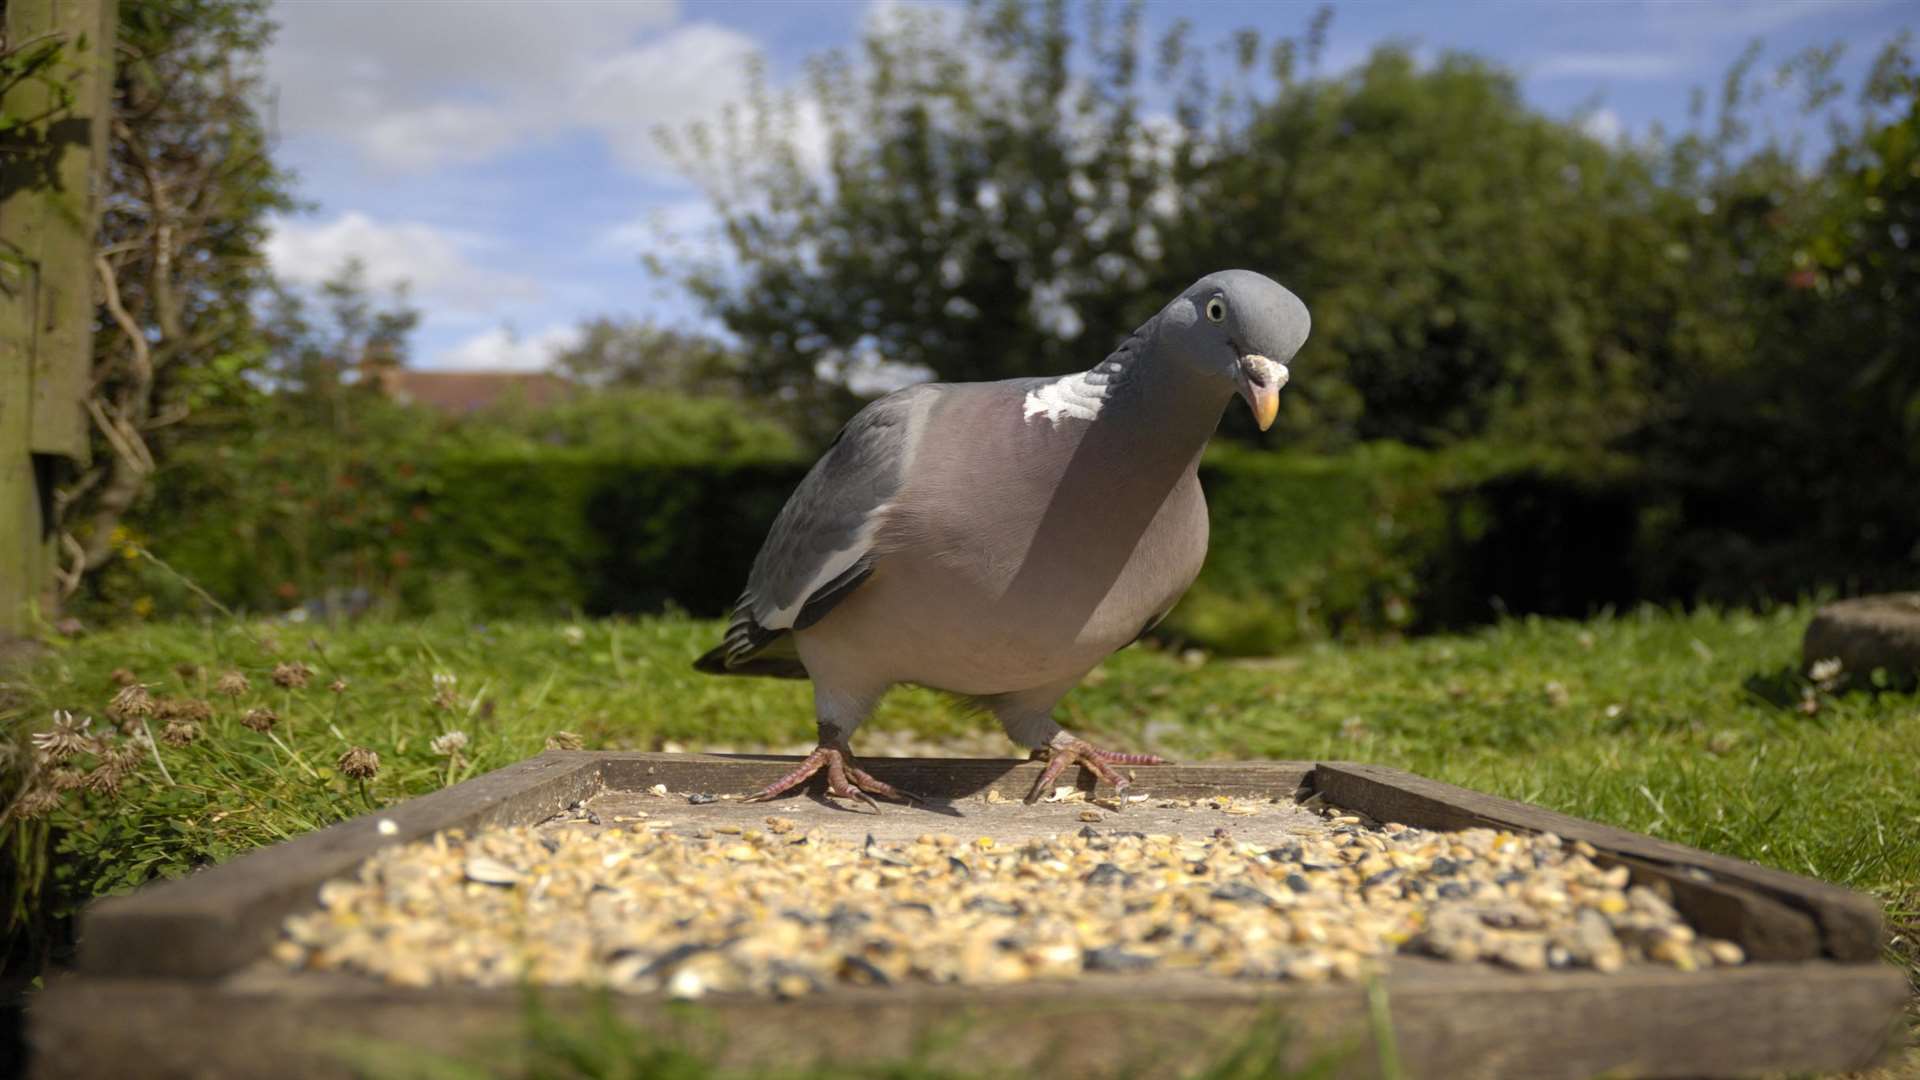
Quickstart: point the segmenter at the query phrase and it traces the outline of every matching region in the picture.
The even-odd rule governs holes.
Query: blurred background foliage
[[[920,378],[985,379],[1084,369],[1199,274],[1230,265],[1267,271],[1305,298],[1316,322],[1273,431],[1260,435],[1235,408],[1206,464],[1215,540],[1206,576],[1163,633],[1227,651],[1269,651],[1317,637],[1392,634],[1480,621],[1505,611],[1575,615],[1641,600],[1736,602],[1920,584],[1920,254],[1920,92],[1906,39],[1889,41],[1861,86],[1838,85],[1834,49],[1762,64],[1759,44],[1696,102],[1690,128],[1624,142],[1530,108],[1510,73],[1468,54],[1422,62],[1390,45],[1341,73],[1323,72],[1328,16],[1277,42],[1188,24],[1148,42],[1135,6],[1008,2],[975,5],[958,21],[905,9],[850,54],[817,57],[804,92],[829,130],[825,160],[811,160],[794,134],[807,103],[762,89],[718,122],[661,135],[720,214],[719,251],[656,263],[723,331],[715,336],[601,316],[555,364],[573,394],[450,415],[383,396],[368,364],[404,365],[412,318],[405,296],[373,296],[353,266],[313,296],[230,275],[205,286],[253,313],[223,320],[220,348],[182,352],[170,377],[195,404],[170,419],[151,480],[115,534],[120,555],[91,574],[79,610],[88,618],[189,611],[207,602],[316,617],[370,610],[721,612],[780,502],[839,423],[884,388]],[[230,175],[230,243],[249,251],[260,214],[284,200],[284,176],[261,168]],[[260,47],[257,7],[229,3],[247,29],[228,60]],[[1758,109],[1791,96],[1798,126],[1756,125]]]

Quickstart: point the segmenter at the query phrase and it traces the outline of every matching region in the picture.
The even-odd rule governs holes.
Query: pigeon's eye
[[[1226,305],[1223,299],[1219,297],[1214,297],[1209,300],[1206,306],[1206,315],[1209,320],[1216,323],[1223,322],[1226,315]]]

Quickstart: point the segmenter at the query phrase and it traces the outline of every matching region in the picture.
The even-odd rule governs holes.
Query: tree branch
[[[116,415],[110,417],[98,391],[86,402],[89,413],[114,453],[114,459],[107,469],[107,481],[96,499],[84,543],[63,530],[62,547],[74,557],[74,562],[59,573],[63,595],[70,595],[87,572],[103,566],[111,558],[113,533],[142,490],[156,464],[138,430],[126,419],[130,414],[147,417],[151,403],[153,368],[150,347],[142,328],[125,307],[111,263],[105,255],[96,254],[95,267],[102,286],[103,304],[127,341],[128,382],[113,410]]]

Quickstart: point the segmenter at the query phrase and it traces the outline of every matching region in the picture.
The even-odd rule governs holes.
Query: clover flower
[[[200,699],[185,699],[164,698],[155,700],[153,718],[165,722],[180,720],[203,722],[211,718],[212,710],[210,703]]]
[[[43,752],[53,761],[63,761],[90,748],[91,738],[87,730],[92,719],[76,720],[70,711],[61,709],[53,712],[53,726],[50,730],[33,734],[31,742],[35,748]]]
[[[370,779],[376,776],[380,767],[379,757],[375,751],[361,746],[354,746],[344,753],[337,762],[337,767],[342,774],[358,780]]]
[[[22,794],[12,807],[12,813],[23,819],[34,819],[46,816],[60,805],[60,796],[53,790],[43,787],[34,787]]]
[[[151,715],[154,710],[154,699],[145,686],[136,683],[125,686],[116,693],[107,708],[108,714],[118,720],[135,719]]]
[[[199,724],[179,718],[168,722],[162,730],[160,736],[161,740],[171,746],[184,747],[196,741],[200,734]]]
[[[118,769],[103,764],[87,774],[85,780],[85,789],[93,794],[112,795],[117,794],[123,784],[124,776]]]
[[[452,710],[458,703],[456,688],[457,679],[452,673],[438,672],[432,676],[435,692],[431,702],[435,707],[445,710]]]
[[[55,792],[62,792],[76,790],[85,786],[87,776],[82,770],[63,765],[51,769],[48,774],[48,783]]]

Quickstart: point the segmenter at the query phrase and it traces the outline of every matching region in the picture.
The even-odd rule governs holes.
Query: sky
[[[278,160],[295,173],[304,211],[276,220],[267,251],[277,276],[295,283],[318,283],[354,255],[383,289],[405,280],[423,318],[412,348],[416,367],[538,370],[593,316],[639,317],[682,328],[712,328],[690,297],[646,271],[641,259],[667,232],[696,237],[711,218],[697,188],[679,173],[654,140],[656,127],[683,127],[745,97],[748,60],[761,57],[777,90],[796,84],[808,56],[852,45],[903,0],[275,0],[280,31],[267,59]],[[1920,4],[1909,0],[1475,0],[1366,0],[1335,5],[1323,69],[1338,73],[1387,41],[1410,45],[1425,59],[1453,50],[1477,52],[1515,71],[1527,101],[1550,114],[1579,119],[1596,138],[1635,138],[1655,124],[1684,128],[1691,87],[1714,87],[1745,45],[1760,37],[1772,62],[1808,46],[1843,43],[1842,73],[1852,83],[1882,43],[1901,30],[1920,30]],[[1207,3],[1149,2],[1146,40],[1181,16],[1192,19],[1203,40],[1252,26],[1269,39],[1301,33],[1320,3],[1288,0],[1215,0]]]

